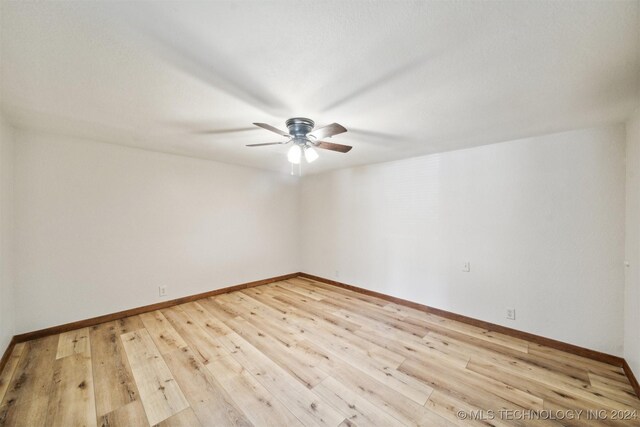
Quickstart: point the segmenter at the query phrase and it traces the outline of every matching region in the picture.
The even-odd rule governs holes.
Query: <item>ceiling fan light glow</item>
[[[295,164],[300,164],[301,159],[302,151],[299,145],[295,144],[289,149],[287,156],[289,162]]]
[[[318,157],[318,153],[315,148],[311,147],[306,147],[304,150],[304,157],[307,161],[307,163],[310,163],[315,162]]]

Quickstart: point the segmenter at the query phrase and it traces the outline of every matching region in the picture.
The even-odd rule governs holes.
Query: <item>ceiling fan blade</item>
[[[278,134],[282,136],[288,137],[290,136],[288,132],[283,131],[272,126],[264,123],[252,123],[255,125]]]
[[[252,131],[257,129],[249,127],[245,127],[243,128],[233,128],[221,129],[217,129],[197,130],[192,133],[204,135],[215,134],[223,134],[239,132]]]
[[[290,141],[285,141],[287,142],[279,142],[267,143],[251,144],[245,145],[248,147],[266,146],[273,145],[279,145],[286,144]]]
[[[318,148],[345,153],[349,152],[353,147],[351,146],[339,144],[331,143],[323,141],[320,141],[314,145]]]
[[[334,123],[329,125],[313,130],[309,135],[316,138],[318,140],[329,137],[346,132],[348,130],[338,123]]]

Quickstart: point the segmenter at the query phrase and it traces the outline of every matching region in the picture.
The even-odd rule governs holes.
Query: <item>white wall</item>
[[[241,283],[298,271],[297,246],[297,178],[241,167],[113,145],[19,131],[16,135],[16,303],[16,330],[20,333]],[[159,285],[169,286],[167,298],[158,298]]]
[[[0,356],[3,353],[15,332],[14,325],[14,290],[13,261],[13,177],[14,155],[13,130],[0,115]]]
[[[623,333],[625,173],[625,128],[618,125],[531,138],[470,149],[342,170],[303,178],[301,192],[303,227],[302,271],[337,280],[465,315],[613,354],[622,354]],[[517,320],[508,322],[505,317],[506,308],[516,308]],[[464,261],[471,261],[471,273],[463,273],[461,269]]]
[[[625,258],[629,264],[626,269],[625,319],[624,356],[636,376],[640,379],[640,110],[639,108],[627,123],[627,155],[626,198],[627,202],[626,219],[626,251]]]
[[[301,270],[496,323],[615,354],[622,354],[623,323],[626,327],[624,354],[638,373],[638,354],[638,262],[638,220],[638,167],[629,168],[627,199],[635,216],[627,214],[627,255],[632,261],[627,273],[627,316],[623,319],[625,180],[625,127],[613,126],[564,133],[304,177],[299,187],[296,178],[225,164],[31,132],[14,130],[15,148],[11,142],[11,129],[2,125],[0,161],[3,254],[11,254],[11,169],[15,167],[16,290],[15,300],[16,334],[160,301],[156,289],[161,284],[169,287],[168,299]],[[2,255],[0,349],[13,332],[10,261]],[[628,162],[640,166],[639,115],[629,126]],[[504,311],[511,306],[517,309],[517,321],[506,321]],[[471,273],[462,273],[461,263],[471,261]]]

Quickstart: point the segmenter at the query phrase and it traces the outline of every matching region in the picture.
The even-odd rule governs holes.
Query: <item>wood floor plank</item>
[[[191,408],[188,408],[172,416],[158,424],[157,423],[157,427],[197,427],[204,426],[200,422]],[[221,424],[210,424],[213,425],[223,425]]]
[[[418,358],[423,357],[430,358],[439,358],[443,363],[454,364],[464,368],[471,357],[465,355],[463,356],[447,348],[439,348],[428,345],[428,343],[422,340],[416,340],[413,336],[404,334],[399,331],[390,331],[370,330],[367,328],[362,328],[355,332],[356,335],[383,347],[402,355],[406,358]]]
[[[41,427],[46,426],[46,421],[48,416],[47,412],[49,399],[48,397],[38,397],[16,404],[10,402],[0,407],[0,426],[25,427]]]
[[[121,406],[114,410],[98,417],[98,427],[128,427],[132,426],[141,427],[149,427],[149,423],[146,416],[144,409],[140,400],[136,400]]]
[[[514,362],[529,366],[535,369],[546,371],[556,372],[579,382],[575,383],[581,386],[589,383],[589,378],[588,371],[582,367],[576,366],[569,361],[565,361],[550,359],[527,353],[523,353],[507,349],[503,347],[497,348],[494,347],[490,348],[475,345],[471,342],[461,341],[460,339],[449,336],[444,336],[434,332],[430,332],[423,340],[428,346],[436,348],[442,351],[461,355],[467,358],[474,357],[483,357],[500,359],[502,363],[510,363]]]
[[[586,384],[579,380],[569,378],[561,373],[556,372],[544,371],[540,369],[535,369],[530,366],[516,362],[505,363],[498,359],[482,357],[472,357],[470,362],[485,362],[496,367],[497,369],[508,373],[513,376],[525,378],[541,383],[553,389],[557,389],[566,393],[570,393],[577,397],[602,405],[603,408],[624,410],[629,409],[633,409],[628,405],[612,399],[592,389]]]
[[[547,363],[538,360],[536,356],[524,355],[517,351],[512,353],[495,351],[491,349],[483,348],[479,348],[451,337],[443,337],[437,334],[430,333],[424,340],[429,342],[436,346],[440,343],[445,344],[447,348],[459,352],[464,353],[470,358],[477,360],[485,360],[492,363],[508,367],[514,372],[518,372],[522,375],[530,378],[534,378],[539,381],[544,381],[556,383],[562,383],[572,388],[584,388],[589,386],[589,379],[587,371],[579,369],[574,367],[563,365],[553,361]]]
[[[388,354],[388,350],[368,342],[352,334],[348,335],[342,331],[335,330],[331,334],[308,327],[305,334],[306,338],[313,341],[327,351],[344,360],[355,368],[361,370],[376,379],[421,404],[425,403],[432,389],[428,386],[396,370],[397,365],[394,360],[391,364],[386,360],[379,358],[380,350],[385,350]],[[353,345],[354,342],[364,342],[363,347]],[[333,329],[326,325],[326,329]],[[399,358],[404,361],[404,356]]]
[[[406,334],[411,335],[416,338],[423,338],[430,330],[422,324],[416,324],[409,322],[405,319],[377,314],[372,315],[368,313],[357,312],[353,312],[345,308],[341,308],[333,313],[336,315],[352,321],[362,326],[366,326],[372,329],[377,329],[395,332],[402,332]]]
[[[383,363],[394,366],[398,366],[404,360],[404,356],[398,354],[353,334],[353,330],[349,328],[344,328],[332,322],[321,319],[319,313],[311,307],[304,307],[304,312],[316,316],[319,320],[316,322],[309,322],[303,317],[298,316],[295,312],[291,312],[287,318],[279,321],[293,325],[298,325],[298,329],[304,333],[311,335],[316,335],[321,334],[333,344],[331,345],[348,347],[354,352],[359,352],[364,358],[374,358]],[[268,318],[264,321],[274,321]]]
[[[460,372],[451,369],[443,371],[439,365],[431,365],[424,363],[419,363],[412,360],[407,360],[401,365],[400,370],[431,385],[435,389],[448,394],[456,398],[465,402],[469,405],[488,410],[498,413],[501,410],[521,410],[526,409],[512,401],[490,393],[485,389],[485,385],[480,381],[473,384],[465,380],[464,372]],[[528,420],[524,422],[519,420],[514,420],[513,425],[523,426],[540,424],[534,421]]]
[[[54,335],[28,342],[23,350],[24,353],[20,359],[10,383],[9,387],[0,406],[5,405],[11,406],[28,402],[31,400],[42,398],[48,400],[52,382],[53,374],[53,368],[57,349],[58,335]]]
[[[382,427],[398,425],[403,425],[398,421],[366,400],[331,377],[328,377],[312,389],[316,394],[329,402],[340,411],[349,420],[364,426],[378,426]]]
[[[228,355],[228,351],[224,349],[218,340],[214,338],[199,326],[183,311],[181,307],[177,306],[169,309],[161,310],[165,317],[171,324],[176,331],[183,339],[198,358],[200,362],[206,365],[212,360],[220,356]]]
[[[251,426],[250,422],[242,411],[190,348],[184,348],[165,354],[164,357],[170,369],[184,393],[196,417],[203,426],[209,425],[232,426]]]
[[[458,322],[451,322],[446,326],[451,330],[463,333],[476,338],[487,341],[494,344],[505,347],[524,353],[528,353],[528,343],[524,340],[512,337],[493,331],[484,330],[474,331],[470,331],[469,325]]]
[[[227,321],[228,326],[277,364],[307,388],[311,388],[328,376],[327,374],[318,369],[314,361],[297,354],[296,357],[292,357],[293,346],[288,346],[279,341],[265,332],[260,330],[242,318],[238,318]]]
[[[634,389],[628,384],[621,383],[617,381],[591,373],[589,373],[590,383],[591,384],[589,388],[594,392],[604,395],[616,401],[627,404],[632,407],[638,407],[640,410],[640,404]]]
[[[574,411],[581,410],[585,412],[604,409],[606,407],[595,405],[590,401],[569,393],[565,393],[561,390],[556,388],[551,388],[541,383],[525,378],[515,376],[501,370],[490,364],[471,360],[466,368],[485,376],[507,384],[517,384],[518,388],[522,389],[543,399],[544,410],[563,411]],[[610,420],[585,420],[584,418],[575,420],[564,420],[563,423],[570,425],[617,425],[617,423]],[[640,425],[636,419],[626,424],[628,425]]]
[[[2,402],[7,391],[9,387],[11,381],[16,370],[26,344],[24,343],[17,343],[14,347],[8,360],[4,368],[0,374],[0,403]]]
[[[410,316],[404,317],[404,321],[412,324],[421,326],[433,332],[452,337],[461,337],[470,342],[474,342],[477,346],[504,352],[514,351],[520,354],[526,354],[528,351],[528,345],[525,341],[484,329],[471,325],[456,321],[435,316],[428,313],[422,313],[422,316]]]
[[[246,369],[274,396],[278,399],[306,426],[336,426],[343,420],[344,416],[340,414],[329,405],[304,386],[296,381],[283,369],[237,334],[228,334],[223,341],[235,359]]]
[[[499,417],[493,417],[490,420],[474,419],[472,414],[482,414],[482,408],[471,405],[464,401],[456,398],[444,392],[435,390],[427,402],[426,406],[443,417],[447,419],[452,423],[461,427],[472,426],[481,427],[485,427],[489,425],[499,427],[507,427],[509,424],[500,420]],[[465,415],[460,416],[462,410]]]
[[[316,364],[323,370],[331,374],[334,379],[340,382],[348,388],[391,415],[394,418],[406,425],[415,426],[447,426],[451,423],[417,403],[368,375],[346,363],[312,343],[308,341],[301,341],[292,350],[297,358],[310,360],[310,363]]]
[[[384,300],[368,295],[351,291],[343,288],[337,287],[321,282],[310,279],[302,278],[295,278],[291,279],[288,279],[287,282],[296,284],[305,287],[312,287],[322,293],[327,293],[331,298],[341,294],[356,301],[361,301],[370,304],[376,305],[380,307],[383,307],[389,303]]]
[[[622,391],[626,391],[633,392],[634,390],[630,383],[628,382],[621,381],[617,379],[613,379],[590,372],[589,371],[588,375],[590,383],[594,386],[597,385],[604,388],[612,389]]]
[[[139,330],[138,326],[142,327],[141,321],[137,319],[139,325],[136,325],[136,318],[125,321],[115,321],[101,324],[90,328],[91,352],[94,380],[97,418],[99,418],[139,399],[138,390],[120,336],[131,331]],[[111,416],[115,419],[119,419],[119,413]],[[132,404],[129,408],[136,407]]]
[[[343,293],[320,288],[313,286],[302,287],[302,286],[293,284],[289,281],[286,282],[277,282],[271,285],[272,289],[291,298],[295,298],[299,300],[303,297],[305,302],[311,300],[313,305],[314,303],[323,307],[324,310],[330,311],[334,311],[341,308],[345,304],[350,304],[354,307],[358,307],[364,309],[365,307],[373,310],[382,308],[377,301],[373,303],[369,300],[365,299],[364,301],[359,299],[357,293],[346,295]],[[300,293],[305,290],[319,297],[320,298],[310,298]]]
[[[330,304],[335,304],[336,308],[333,314],[360,325],[361,326],[365,325],[375,329],[379,327],[388,330],[396,330],[405,332],[420,338],[424,337],[430,330],[424,325],[411,323],[402,318],[397,318],[390,313],[381,313],[384,311],[374,306],[376,309],[354,309],[353,304],[348,302],[340,303],[334,300]]]
[[[0,377],[0,426],[48,427],[58,425],[113,426],[265,426],[314,425],[347,427],[375,425],[449,427],[453,425],[512,426],[640,426],[640,401],[621,368],[366,295],[304,278],[295,278],[207,298],[16,345]],[[579,419],[499,418],[500,410],[562,413],[584,411]],[[628,411],[631,420],[589,419],[586,412],[604,410],[610,415],[614,411]],[[460,410],[469,417],[461,419]]]
[[[473,388],[481,394],[485,395],[489,394],[500,398],[515,405],[518,408],[537,410],[543,410],[543,399],[505,383],[488,378],[470,370],[451,364],[444,364],[441,360],[421,358],[422,359],[408,359],[399,369],[403,371],[409,367],[406,372],[421,372],[420,378],[428,378],[428,382],[435,381],[433,384],[438,384],[437,381],[443,374],[447,385],[461,385],[461,387]],[[440,381],[439,385],[442,387],[444,383]],[[437,374],[432,375],[435,371]]]
[[[309,298],[313,300],[320,301],[326,298],[322,294],[318,293],[316,289],[311,288],[311,289],[307,288],[297,285],[289,283],[286,280],[281,282],[276,282],[275,286],[283,288],[299,294],[304,297]]]
[[[266,290],[261,297],[256,297],[257,300],[268,306],[277,308],[279,304],[284,304],[288,309],[288,315],[296,318],[296,323],[301,324],[308,328],[320,328],[329,327],[342,329],[347,332],[352,333],[361,327],[357,324],[351,322],[333,314],[325,309],[322,305],[316,303],[312,300],[306,301],[303,296],[300,299],[292,298],[280,289],[274,291]]]
[[[566,395],[572,396],[572,398],[590,402],[590,406],[594,407],[600,404],[599,408],[610,410],[629,410],[638,409],[624,403],[618,402],[592,389],[587,385],[583,385],[577,386],[565,380],[559,375],[544,374],[539,375],[525,368],[519,367],[513,364],[506,365],[489,361],[485,359],[475,359],[472,357],[467,367],[479,373],[483,373],[473,367],[483,366],[485,368],[489,367],[497,372],[501,372],[510,377],[521,377],[538,383],[550,390]],[[515,380],[511,379],[509,381],[513,382]]]
[[[278,311],[259,302],[244,294],[238,293],[232,293],[219,296],[214,300],[223,307],[233,308],[238,314],[238,315],[268,331],[274,336],[283,337],[281,338],[290,344],[295,343],[299,336],[304,333],[304,329],[295,324],[288,322],[282,317]],[[225,320],[221,316],[220,320]]]
[[[418,321],[426,327],[439,329],[444,328],[449,331],[462,333],[498,346],[509,348],[524,353],[528,352],[528,342],[522,339],[509,336],[493,331],[489,331],[480,327],[453,320],[440,317],[430,313],[392,303],[388,303],[383,309],[390,312],[394,312],[402,315],[407,322],[414,323]]]
[[[188,407],[188,403],[147,330],[144,329],[121,335],[121,339],[137,385],[140,393],[141,400],[150,424],[156,424],[164,420]]]
[[[89,328],[81,328],[83,329],[74,330],[60,334],[59,339],[56,357],[58,359],[75,354],[82,354],[90,357],[89,332]]]
[[[134,316],[130,316],[122,319],[115,320],[116,326],[120,334],[122,334],[145,328],[138,314]]]
[[[243,410],[246,415],[255,426],[302,426],[303,424],[279,401],[266,390],[250,373],[231,356],[226,356],[214,360],[206,367],[232,398]]]
[[[263,287],[249,288],[242,291],[244,293],[263,303],[264,303],[279,311],[283,314],[287,314],[291,309],[289,305],[276,300],[271,296],[266,294],[265,290],[269,288],[267,285]]]
[[[218,304],[216,297],[210,297],[198,301],[198,305],[199,304],[210,313],[217,315],[215,316],[224,320],[232,319],[238,316],[240,314],[231,306]]]
[[[160,353],[167,353],[187,346],[186,342],[182,338],[166,318],[161,311],[154,311],[140,315],[141,320],[149,334],[155,343]]]
[[[205,308],[200,302],[193,302],[181,305],[180,308],[199,326],[213,338],[223,336],[233,331],[223,323],[217,320],[210,311]]]
[[[47,412],[47,425],[52,427],[81,426],[96,426],[96,415],[94,391],[93,377],[91,361],[89,348],[56,360],[54,365],[53,384]],[[84,331],[82,335],[88,347],[88,331]],[[71,345],[67,347],[74,350],[81,347],[75,347]]]
[[[304,330],[303,328],[296,328],[300,331],[296,334],[284,328],[290,328],[291,325],[282,323],[281,320],[270,319],[261,315],[251,315],[251,311],[247,311],[240,315],[235,319],[230,319],[225,322],[230,323],[237,319],[242,319],[251,324],[265,333],[273,337],[279,341],[284,345],[288,347],[293,346],[302,335]]]
[[[300,317],[306,317],[311,320],[322,320],[333,325],[344,329],[348,331],[354,331],[361,327],[358,324],[342,317],[336,315],[332,313],[335,311],[333,307],[327,307],[324,303],[306,299],[303,297],[293,296],[285,290],[276,289],[267,303],[269,305],[276,303],[283,303],[289,307],[293,308],[293,312]],[[265,293],[269,295],[270,290]]]
[[[623,382],[628,382],[626,375],[621,367],[611,365],[591,359],[558,350],[537,344],[532,343],[529,347],[529,353],[540,357],[562,362],[563,363],[570,363],[575,366],[579,366],[588,371],[605,377]]]

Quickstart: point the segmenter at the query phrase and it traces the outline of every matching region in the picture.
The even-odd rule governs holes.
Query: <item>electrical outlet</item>
[[[159,286],[158,289],[159,296],[162,297],[166,296],[167,292],[167,287],[165,286]]]
[[[339,279],[340,275],[340,274],[339,270],[335,270],[335,278],[338,279]]]
[[[470,263],[471,262],[467,261],[463,263],[462,271],[465,272],[470,272]]]
[[[510,320],[515,320],[516,318],[516,310],[513,308],[508,308],[506,312],[506,318]]]

